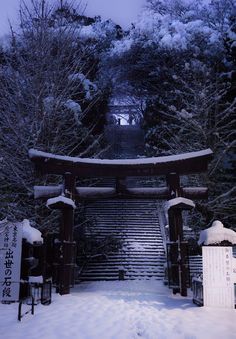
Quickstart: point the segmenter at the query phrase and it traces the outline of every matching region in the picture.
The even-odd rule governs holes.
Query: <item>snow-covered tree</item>
[[[98,128],[99,113],[104,123],[104,114],[100,108],[105,105],[102,100],[105,89],[99,88],[96,82],[96,75],[98,71],[97,60],[99,56],[91,41],[90,45],[82,36],[82,31],[86,28],[85,23],[94,22],[79,14],[67,3],[58,8],[50,6],[46,0],[32,1],[30,8],[23,2],[20,11],[20,31],[12,32],[11,40],[8,48],[4,50],[0,67],[0,203],[1,207],[0,218],[11,217],[20,219],[35,216],[36,222],[42,225],[41,217],[45,218],[45,211],[41,214],[42,207],[39,203],[35,204],[32,195],[33,185],[37,182],[34,171],[28,158],[28,149],[35,148],[54,153],[74,156],[99,157],[104,148],[101,123]]]
[[[227,52],[225,46],[226,37],[228,37],[228,46],[234,46],[232,28],[230,32],[231,18],[235,8],[235,2],[219,0],[210,2],[200,1],[174,0],[169,1],[155,0],[149,0],[145,9],[128,34],[121,41],[115,41],[110,52],[110,63],[115,71],[116,81],[127,81],[135,94],[139,93],[147,99],[146,109],[144,113],[144,126],[146,133],[147,154],[154,155],[176,153],[197,150],[211,146],[215,154],[210,171],[210,201],[207,207],[211,216],[216,215],[229,225],[235,212],[233,208],[235,201],[233,196],[235,192],[232,188],[232,181],[226,173],[228,164],[232,162],[235,136],[234,125],[235,100],[228,98],[230,87],[232,92],[231,80],[226,76],[233,73],[232,65],[227,60]]]

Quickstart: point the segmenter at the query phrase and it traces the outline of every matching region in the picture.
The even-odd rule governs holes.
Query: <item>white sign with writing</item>
[[[233,258],[232,247],[209,246],[202,246],[203,256],[203,286],[204,302],[204,306],[227,308],[234,308],[235,302],[234,287],[234,283],[236,283],[236,274],[234,272],[236,265],[236,259]]]
[[[10,301],[15,301],[19,300],[20,275],[21,265],[22,238],[22,231],[23,227],[22,223],[1,222],[0,227],[0,300],[5,302]]]

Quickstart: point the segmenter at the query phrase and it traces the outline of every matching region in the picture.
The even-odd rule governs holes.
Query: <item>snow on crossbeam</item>
[[[85,177],[118,176],[116,177],[129,176],[144,176],[161,175],[175,172],[181,175],[195,173],[203,172],[207,171],[208,162],[212,159],[213,152],[209,149],[200,151],[168,156],[147,158],[110,160],[106,159],[99,159],[81,158],[58,155],[39,151],[30,148],[29,153],[30,160],[35,163],[37,169],[43,173],[64,175],[67,171],[68,172],[75,176]]]
[[[53,197],[61,195],[63,191],[63,185],[59,185],[55,186],[34,186],[34,197],[35,199],[46,198],[53,198]]]
[[[75,200],[101,198],[114,198],[122,196],[126,198],[131,198],[135,197],[148,198],[152,197],[158,199],[169,199],[169,188],[167,187],[154,188],[146,187],[141,187],[135,188],[125,187],[124,192],[117,192],[114,187],[76,187],[74,196]],[[63,185],[56,186],[34,186],[34,199],[48,199],[57,196],[61,195],[63,191]],[[208,189],[204,187],[191,187],[189,188],[182,188],[182,192],[184,197],[190,199],[207,199]]]

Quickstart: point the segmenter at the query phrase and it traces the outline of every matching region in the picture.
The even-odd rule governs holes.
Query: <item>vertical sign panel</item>
[[[204,301],[204,305],[214,307],[230,308],[234,308],[234,285],[233,272],[232,261],[233,263],[232,247],[228,247],[210,246],[208,247],[204,246],[202,247],[203,253],[203,279]]]
[[[21,265],[22,238],[22,223],[12,223],[8,222],[4,223],[2,222],[0,225],[0,300],[6,302],[15,301],[19,300],[20,275]]]

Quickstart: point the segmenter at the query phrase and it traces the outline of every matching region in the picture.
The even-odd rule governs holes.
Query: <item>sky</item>
[[[146,0],[83,0],[83,3],[87,5],[85,14],[92,16],[96,15],[100,15],[104,19],[111,19],[125,28],[127,28],[131,22],[135,21],[139,12],[141,11],[143,3],[144,5]],[[19,6],[20,0],[0,0],[0,36],[5,34],[9,31],[9,27],[8,18],[12,22],[13,26],[17,23],[18,13]],[[28,1],[30,4],[30,0],[25,0],[26,4]],[[54,0],[47,0],[49,1],[54,2]],[[79,2],[79,0],[76,1]]]

